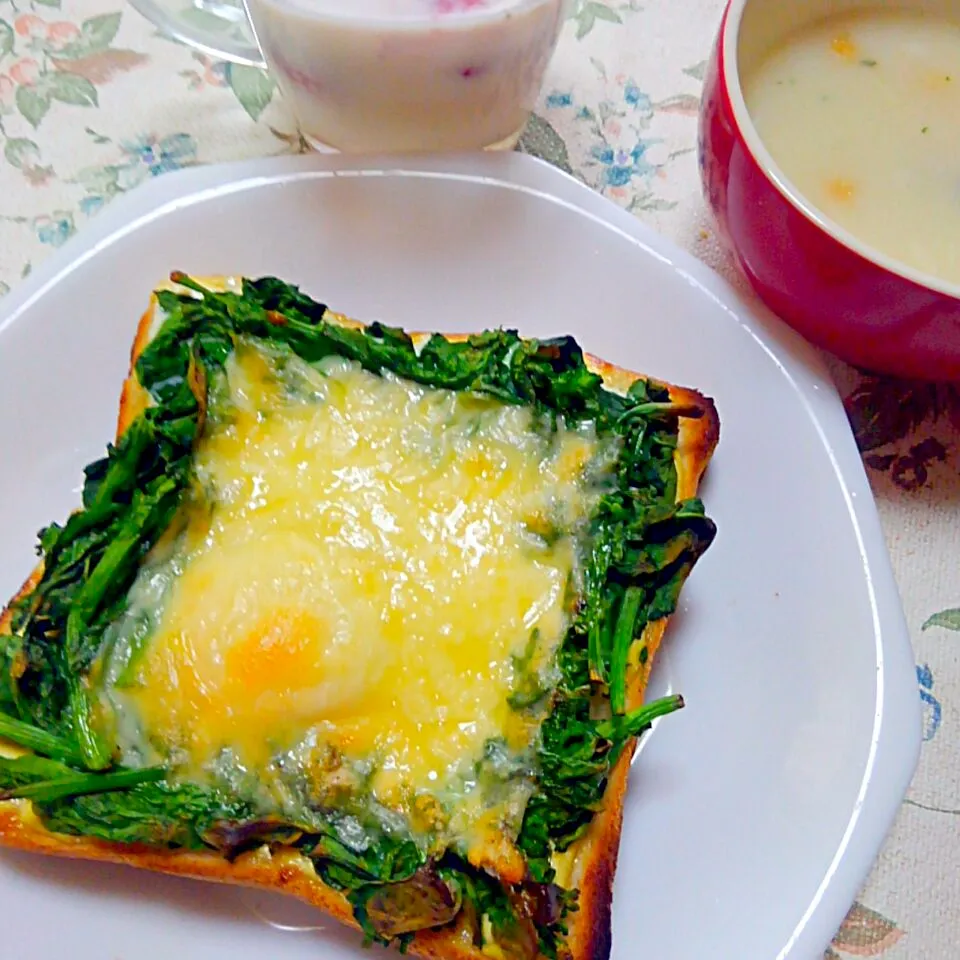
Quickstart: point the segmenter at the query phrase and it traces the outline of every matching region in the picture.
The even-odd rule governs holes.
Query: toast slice
[[[511,334],[434,337],[364,326],[332,312],[279,281],[174,276],[154,294],[136,332],[111,457],[88,468],[83,511],[40,535],[44,559],[0,618],[0,771],[0,845],[290,893],[374,938],[435,960],[606,959],[611,951],[611,904],[628,773],[637,738],[653,719],[683,705],[677,697],[642,706],[650,670],[682,583],[716,532],[694,497],[720,434],[714,403],[694,391],[658,383],[579,351],[573,341],[522,341]],[[486,729],[484,758],[500,743],[511,771],[482,786],[482,776],[436,795],[409,771],[398,789],[378,766],[359,780],[349,746],[369,718],[335,729],[337,757],[318,774],[297,753],[296,783],[324,784],[324,796],[300,805],[249,792],[221,745],[251,719],[259,726],[243,743],[254,757],[265,730],[287,749],[297,738],[275,720],[303,710],[303,690],[292,687],[314,668],[289,617],[250,644],[220,652],[239,661],[231,701],[168,693],[150,701],[158,676],[131,646],[164,649],[161,665],[174,692],[193,683],[174,653],[188,634],[163,625],[183,595],[215,598],[217,584],[187,588],[197,553],[170,558],[196,522],[197,476],[210,485],[211,448],[264,442],[264,429],[320,407],[303,397],[338,379],[374,389],[410,389],[407,376],[424,384],[417,403],[449,404],[504,427],[526,416],[521,433],[481,436],[482,451],[464,429],[456,457],[427,478],[436,485],[453,469],[459,484],[499,490],[483,509],[511,500],[511,478],[534,472],[519,501],[538,518],[526,526],[565,579],[563,597],[537,621],[525,649],[509,639],[509,710],[501,709],[505,686],[490,693],[505,726]],[[151,599],[165,611],[146,638],[121,626],[143,607],[137,583],[175,569],[174,585]],[[546,554],[530,564],[515,550],[506,593],[531,589],[544,610]],[[408,670],[366,685],[367,703],[402,694],[422,679]],[[118,466],[145,430],[166,459],[148,451],[129,469],[139,474],[129,490]],[[381,720],[374,743],[419,751],[396,717]],[[243,410],[253,391],[242,349],[270,390],[273,406]],[[545,514],[540,489],[578,516],[536,527]],[[95,609],[90,586],[105,567],[117,586]],[[217,578],[230,583],[228,557],[244,555],[244,543],[232,541],[234,554],[218,553]],[[353,843],[348,833],[375,808],[378,824]],[[533,467],[509,459],[531,443],[541,452]],[[293,790],[273,755],[263,762],[283,790]],[[193,811],[216,795],[218,816],[201,821]],[[379,567],[367,584],[377,604],[384,574]],[[492,619],[472,643],[481,646],[502,624]],[[471,610],[473,620],[501,601],[492,595]],[[110,536],[92,547],[99,512]],[[401,620],[401,646],[408,651],[412,619]],[[388,394],[372,393],[374,410],[390,409]],[[417,439],[405,451],[384,447],[403,467]],[[455,670],[443,674],[434,697],[455,682]],[[123,648],[127,681],[110,658]],[[195,653],[187,669],[202,677],[202,654]],[[439,739],[433,715],[417,725]],[[414,669],[427,674],[436,664],[414,658]],[[538,445],[537,430],[551,432],[548,446]],[[384,425],[375,419],[363,422],[372,435]],[[179,379],[162,365],[181,363]],[[335,696],[333,711],[350,710]],[[164,481],[178,476],[172,496]]]

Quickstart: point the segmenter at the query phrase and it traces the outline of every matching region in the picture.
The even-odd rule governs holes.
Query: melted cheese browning
[[[320,369],[246,345],[237,350],[213,396],[208,424],[196,457],[199,494],[183,512],[180,533],[142,569],[113,646],[121,662],[146,631],[146,650],[125,672],[108,664],[105,677],[123,748],[145,757],[152,750],[181,756],[193,771],[207,769],[225,749],[247,770],[264,770],[272,758],[310,739],[373,771],[370,790],[381,804],[415,816],[423,794],[462,800],[477,789],[475,769],[488,741],[501,738],[516,755],[528,749],[537,731],[508,706],[519,657],[536,635],[540,662],[547,661],[567,628],[566,595],[575,566],[575,531],[595,505],[584,475],[601,448],[590,432],[538,431],[532,410],[372,375],[338,358]],[[478,801],[468,819],[479,819],[486,807]],[[566,531],[544,539],[533,530]]]

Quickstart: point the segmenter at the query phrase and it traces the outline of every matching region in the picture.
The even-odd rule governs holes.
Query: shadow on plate
[[[61,888],[64,893],[94,898],[104,910],[124,910],[141,905],[159,905],[182,916],[188,914],[219,923],[234,925],[240,932],[247,925],[265,925],[277,931],[315,939],[326,945],[355,949],[358,956],[366,956],[366,951],[361,951],[359,934],[293,897],[252,889],[164,875],[123,865],[57,858],[5,850],[0,858],[0,869],[6,868],[24,878]]]

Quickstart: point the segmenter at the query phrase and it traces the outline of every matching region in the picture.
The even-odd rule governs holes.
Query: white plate
[[[804,960],[821,954],[870,868],[913,772],[920,741],[919,702],[909,641],[870,491],[835,389],[812,351],[696,261],[575,181],[528,157],[504,156],[380,162],[306,157],[202,168],[164,177],[117,201],[3,301],[0,322],[0,595],[10,595],[31,566],[35,531],[75,505],[81,469],[110,439],[134,326],[153,284],[174,268],[194,273],[277,274],[349,314],[422,329],[471,330],[506,324],[531,335],[574,334],[590,352],[715,396],[722,421],[722,440],[703,493],[720,535],[690,580],[655,678],[655,688],[681,690],[690,705],[651,735],[632,776],[615,898],[614,958]],[[71,960],[302,960],[360,958],[356,936],[341,929],[279,931],[318,924],[317,915],[296,903],[122,869],[4,854],[0,859],[4,959],[55,960],[69,935]]]

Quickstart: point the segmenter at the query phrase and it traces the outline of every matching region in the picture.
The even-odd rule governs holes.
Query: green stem
[[[155,782],[164,779],[166,772],[162,766],[137,770],[126,770],[109,773],[91,773],[53,779],[25,785],[9,790],[0,792],[0,800],[21,799],[30,799],[36,802],[45,803],[77,796],[127,789],[145,783]]]
[[[39,754],[73,763],[81,762],[82,758],[74,746],[55,735],[32,725],[0,713],[0,737]]]
[[[28,753],[15,758],[0,757],[0,781],[5,789],[13,789],[26,783],[68,778],[76,776],[77,772],[62,762]]]
[[[627,714],[613,717],[597,725],[597,732],[599,736],[618,744],[631,737],[636,736],[649,726],[655,719],[672,713],[684,707],[684,701],[681,695],[670,695],[648,703]]]
[[[98,771],[109,767],[111,760],[110,753],[95,730],[92,718],[92,712],[89,699],[80,679],[74,675],[68,681],[70,701],[75,735],[81,751],[83,763],[89,770]]]
[[[213,293],[210,290],[191,278],[189,275],[181,271],[173,271],[170,275],[171,282],[199,293],[205,297]]]
[[[626,676],[629,651],[633,641],[637,616],[644,596],[643,588],[632,586],[626,590],[620,609],[614,633],[611,658],[610,683],[610,696],[611,708],[614,714],[623,714],[626,708]]]
[[[632,406],[622,414],[619,421],[622,425],[639,418],[665,419],[682,417],[696,419],[701,418],[704,413],[703,408],[695,404],[687,404],[671,402],[648,402]]]
[[[591,680],[598,683],[605,683],[607,678],[602,646],[602,630],[600,622],[595,622],[590,625],[588,636],[588,655]]]

